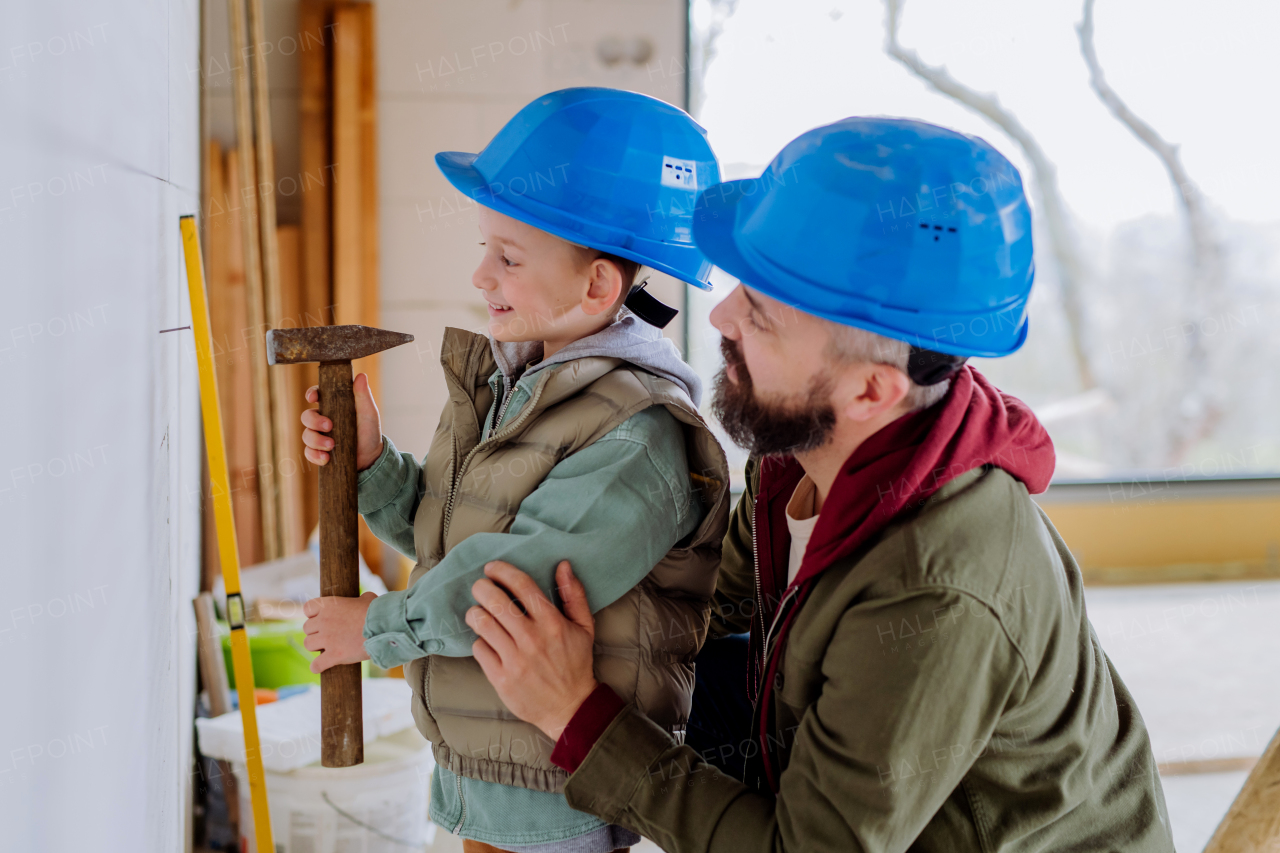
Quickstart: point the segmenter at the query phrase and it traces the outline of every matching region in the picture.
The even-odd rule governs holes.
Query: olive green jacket
[[[761,700],[773,702],[773,731],[782,770],[778,795],[745,785],[716,771],[629,706],[612,722],[564,788],[570,805],[639,832],[669,851],[984,851],[1173,851],[1166,810],[1147,733],[1133,700],[1103,651],[1086,617],[1080,573],[1065,544],[1019,482],[1000,469],[978,468],[948,483],[915,512],[905,513],[849,558],[825,569],[794,621],[776,679]],[[754,604],[752,509],[759,474],[749,465],[747,490],[730,521],[717,590],[719,633],[748,630]]]

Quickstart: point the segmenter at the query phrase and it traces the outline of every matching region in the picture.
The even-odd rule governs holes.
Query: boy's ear
[[[622,273],[615,264],[605,258],[596,258],[590,262],[588,269],[588,286],[582,301],[583,312],[593,316],[607,311],[618,303],[622,295]]]

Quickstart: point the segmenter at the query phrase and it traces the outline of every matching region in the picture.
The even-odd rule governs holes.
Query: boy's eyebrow
[[[524,248],[519,242],[513,239],[501,237],[497,235],[487,238],[481,233],[482,238],[481,243],[483,245],[491,240],[505,246],[509,246],[520,249]]]

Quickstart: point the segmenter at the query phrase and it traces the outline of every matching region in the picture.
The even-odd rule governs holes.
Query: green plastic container
[[[310,663],[318,654],[306,650],[304,646],[305,637],[302,620],[288,621],[255,622],[246,624],[251,654],[255,686],[262,688],[276,688],[299,684],[320,683],[320,675],[310,672]],[[236,688],[230,648],[230,632],[226,623],[219,621],[218,626],[230,687]]]

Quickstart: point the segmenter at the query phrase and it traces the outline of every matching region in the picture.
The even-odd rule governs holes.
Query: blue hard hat
[[[694,238],[713,263],[754,289],[805,312],[911,343],[916,348],[957,356],[1005,356],[1019,349],[1027,336],[1026,308],[1034,276],[1030,211],[1016,167],[984,140],[923,122],[904,119],[854,117],[808,131],[787,145],[759,178],[726,182],[709,188],[699,196]]]
[[[665,102],[636,92],[583,86],[545,94],[519,111],[480,153],[440,152],[435,161],[451,184],[481,204],[571,242],[627,258],[708,290],[711,264],[694,243],[691,227],[697,192],[719,182],[718,163],[706,139],[706,132],[687,113]]]

